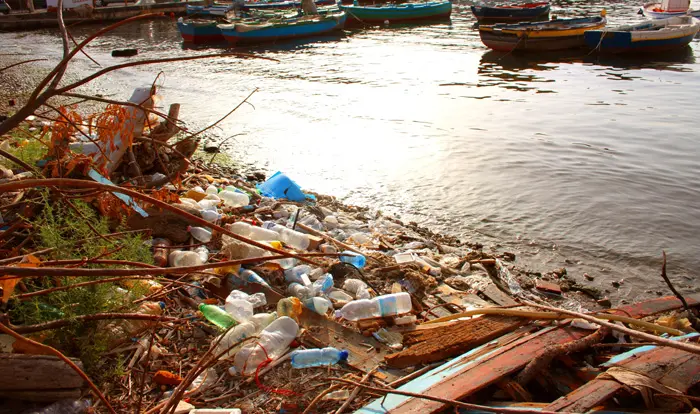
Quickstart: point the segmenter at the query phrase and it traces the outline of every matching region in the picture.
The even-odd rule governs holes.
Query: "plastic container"
[[[309,235],[288,228],[277,224],[273,222],[264,222],[264,228],[278,233],[278,239],[286,245],[298,250],[306,250],[310,243]]]
[[[264,182],[256,186],[262,195],[278,199],[285,198],[291,201],[303,202],[306,198],[306,196],[301,190],[300,186],[293,181],[283,173],[278,171],[270,177]]]
[[[342,254],[346,254],[349,256],[340,256],[340,261],[346,263],[350,264],[354,266],[359,269],[364,267],[366,263],[366,259],[363,255],[347,250],[342,252]]]
[[[170,251],[167,247],[171,246],[171,242],[167,239],[161,238],[157,238],[152,240],[153,252],[154,264],[160,267],[164,267],[168,265],[168,256]]]
[[[254,308],[266,305],[267,304],[266,297],[264,293],[260,292],[250,295],[246,293],[239,290],[234,290],[229,293],[228,298],[235,299],[240,299],[245,300],[251,303]]]
[[[200,256],[197,252],[191,251],[174,250],[170,252],[168,256],[168,260],[170,267],[181,267],[198,266],[204,264]]]
[[[234,358],[234,367],[237,374],[244,375],[249,375],[254,374],[261,363],[269,359],[274,360],[280,357],[287,349],[292,341],[296,338],[299,328],[297,323],[292,319],[286,316],[282,316],[264,328],[255,344],[247,344],[237,352]]]
[[[330,244],[321,244],[319,247],[319,251],[323,253],[337,253],[338,251],[338,249],[334,246]]]
[[[297,321],[302,311],[302,303],[299,298],[293,297],[287,297],[289,298],[284,298],[278,301],[277,306],[277,313],[280,317],[284,316],[291,317]]]
[[[210,230],[200,227],[196,227],[188,226],[187,230],[190,232],[195,239],[203,243],[207,243],[211,240],[212,236],[212,232]]]
[[[250,201],[248,195],[239,192],[224,190],[217,195],[221,198],[226,206],[232,207],[236,207],[247,206]]]
[[[214,210],[206,210],[202,209],[204,210],[200,210],[200,214],[203,219],[209,222],[214,223],[221,219],[223,215]]]
[[[201,209],[208,210],[216,211],[220,201],[209,199],[203,199],[199,201],[198,200],[197,204]]]
[[[278,239],[279,235],[277,232],[260,227],[251,225],[245,222],[239,221],[228,226],[231,231],[236,234],[258,241],[274,241]]]
[[[346,279],[343,285],[343,290],[344,290],[352,295],[357,299],[370,299],[370,294],[366,283],[359,279]]]
[[[226,299],[225,304],[225,311],[230,315],[231,315],[236,322],[241,323],[249,320],[253,316],[254,312],[252,303],[245,299],[236,298],[234,294],[233,298],[230,294]]]
[[[314,296],[322,295],[326,295],[334,286],[333,276],[330,274],[325,274],[312,283],[311,291]]]
[[[207,320],[222,329],[227,329],[237,323],[235,319],[228,313],[226,311],[215,305],[202,304],[199,305],[199,309]]]
[[[193,252],[197,253],[202,263],[206,263],[208,261],[209,257],[209,250],[204,246],[198,246]]]
[[[350,295],[344,291],[339,289],[334,289],[329,292],[327,296],[331,299],[336,301],[347,302],[354,300],[353,296]]]
[[[303,300],[312,297],[313,295],[310,289],[304,286],[299,283],[294,282],[289,285],[287,289],[287,293],[295,297]]]
[[[392,316],[402,314],[411,311],[412,305],[410,295],[405,292],[380,296],[369,300],[365,299],[350,302],[339,310],[335,312],[335,316],[339,318],[341,317],[347,320],[354,321],[371,318]]]
[[[221,250],[226,255],[232,260],[242,259],[254,257],[262,257],[272,255],[269,251],[263,249],[246,243],[240,242],[226,235],[222,237],[223,246]]]
[[[125,319],[112,321],[106,324],[103,330],[109,332],[110,344],[114,345],[128,340],[156,324],[158,321],[152,320]],[[162,315],[166,303],[149,301],[141,304],[136,312],[140,314],[155,315]]]
[[[215,186],[211,185],[210,185],[205,189],[206,194],[211,194],[215,195],[218,194],[218,190]]]
[[[346,361],[349,354],[347,350],[342,350],[342,351],[332,347],[327,347],[325,348],[321,348],[301,350],[296,350],[291,353],[291,365],[295,368],[305,368],[322,366],[333,365],[341,361]]]
[[[255,324],[251,322],[244,322],[225,333],[221,341],[217,343],[218,337],[212,343],[212,345],[216,344],[213,351],[215,356],[221,354],[228,349],[228,350],[221,358],[225,359],[233,356],[240,347],[241,346],[231,347],[235,344],[247,338],[256,334],[257,330]]]
[[[328,310],[332,307],[332,303],[328,299],[321,297],[313,297],[303,301],[304,306],[309,309],[321,315],[326,315]]]
[[[311,271],[311,267],[307,265],[299,265],[289,269],[285,270],[285,281],[292,283],[298,283],[304,286],[310,286],[311,282],[308,275]]]
[[[256,330],[256,334],[260,332],[272,322],[277,319],[277,312],[272,312],[270,313],[259,313],[254,315],[249,322],[254,323]]]
[[[248,269],[241,269],[239,273],[240,277],[240,278],[249,283],[258,283],[266,286],[270,286],[268,284],[263,278],[253,271]]]

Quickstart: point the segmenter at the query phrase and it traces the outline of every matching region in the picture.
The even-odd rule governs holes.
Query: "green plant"
[[[41,134],[39,130],[30,131],[28,127],[22,126],[11,132],[6,140],[3,140],[3,143],[7,142],[9,148],[8,152],[26,163],[30,165],[35,166],[38,161],[44,159],[47,154],[47,147],[38,139]],[[19,166],[12,162],[4,158],[0,157],[0,164],[8,168],[18,168]]]

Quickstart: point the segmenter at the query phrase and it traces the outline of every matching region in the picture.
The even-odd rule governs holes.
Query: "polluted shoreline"
[[[537,274],[521,270],[516,253],[486,250],[482,244],[459,239],[303,188],[303,178],[279,172],[269,175],[216,164],[216,148],[200,148],[203,129],[189,130],[178,102],[163,108],[158,86],[151,84],[135,89],[128,100],[88,94],[80,77],[62,78],[68,62],[58,67],[34,97],[14,103],[0,126],[0,211],[2,215],[0,270],[0,366],[5,374],[0,381],[0,413],[246,413],[439,412],[451,409],[473,412],[519,413],[584,412],[602,407],[614,411],[637,412],[645,409],[673,412],[698,411],[700,365],[698,294],[679,295],[666,275],[665,260],[660,272],[673,295],[637,303],[613,303],[605,293],[573,280],[564,267]],[[92,101],[91,105],[54,103],[66,98]]]

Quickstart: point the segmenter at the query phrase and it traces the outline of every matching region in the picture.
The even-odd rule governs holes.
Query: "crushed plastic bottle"
[[[185,267],[202,265],[203,263],[200,256],[197,252],[191,251],[174,250],[169,253],[168,260],[170,267]]]
[[[363,255],[348,250],[341,252],[347,256],[340,256],[340,261],[346,263],[350,264],[354,266],[359,269],[364,267],[366,263],[366,259]]]
[[[207,246],[198,246],[193,252],[197,253],[202,263],[206,263],[208,261],[209,257],[209,250],[205,247]]]
[[[353,301],[348,303],[342,308],[334,313],[337,318],[341,317],[347,320],[354,321],[371,318],[392,316],[402,314],[411,311],[412,305],[410,295],[405,292],[380,296],[370,299],[365,299]]]
[[[296,338],[299,328],[297,323],[292,319],[285,316],[281,316],[265,328],[261,333],[255,344],[247,344],[237,352],[234,358],[234,364],[235,372],[241,375],[250,375],[254,373],[260,364],[267,360],[274,360],[280,357],[286,350],[291,342]]]
[[[349,353],[345,350],[342,351],[332,347],[327,347],[325,348],[298,350],[293,351],[290,355],[292,367],[299,369],[300,368],[306,368],[338,364],[338,362],[347,360]]]
[[[331,392],[325,395],[322,399],[323,400],[330,400],[339,401],[348,399],[350,395],[349,391],[346,389],[341,389],[343,390],[339,390]]]
[[[310,266],[306,265],[299,265],[285,271],[285,281],[292,283],[299,283],[305,286],[310,286],[311,284],[308,274],[311,270]]]
[[[208,210],[217,211],[217,207],[220,202],[220,201],[209,199],[203,199],[199,201],[198,200],[197,205],[198,207],[204,210]]]
[[[321,244],[319,247],[319,251],[323,253],[326,253],[333,254],[338,252],[338,249],[334,246],[330,244],[326,243],[325,244]]]
[[[126,341],[142,332],[155,324],[156,320],[142,320],[134,319],[126,320],[114,320],[106,324],[101,330],[108,332],[111,339],[110,343],[114,344]],[[136,312],[140,314],[155,315],[162,315],[165,306],[165,302],[158,302],[148,301],[141,304]]]
[[[196,227],[188,226],[187,230],[190,232],[195,239],[203,243],[207,243],[211,240],[212,236],[212,232],[210,230],[200,227]]]
[[[240,299],[245,300],[251,303],[254,308],[266,305],[267,303],[266,297],[264,293],[260,292],[251,295],[246,293],[239,290],[234,290],[229,293],[228,298],[235,299]]]
[[[321,315],[326,315],[327,311],[332,307],[332,303],[328,299],[321,297],[313,297],[303,301],[304,306],[313,311]]]
[[[343,285],[343,290],[344,290],[351,294],[357,299],[369,299],[370,295],[367,284],[363,281],[359,279],[346,279]]]
[[[354,300],[353,296],[350,295],[344,291],[339,289],[334,289],[329,292],[327,296],[331,299],[336,301],[347,302]]]
[[[256,328],[256,334],[260,332],[271,323],[278,318],[277,312],[273,312],[269,313],[260,313],[256,314],[251,318],[250,322],[254,324]]]
[[[230,315],[231,315],[236,322],[241,323],[249,320],[253,316],[254,312],[252,303],[245,299],[236,298],[236,294],[227,296],[225,303],[225,311]]]
[[[291,317],[297,321],[302,311],[302,303],[299,298],[293,297],[287,297],[289,298],[284,298],[278,301],[277,306],[277,313],[280,317],[284,316]]]
[[[322,295],[326,295],[334,286],[333,276],[330,274],[326,274],[313,282],[311,289],[312,294],[315,296]]]
[[[217,345],[218,337],[213,340],[212,345],[213,347],[215,344],[214,351],[214,355],[219,355],[226,351],[227,351],[221,358],[225,359],[233,356],[240,347],[241,345],[234,347],[234,345],[243,340],[256,334],[257,330],[255,324],[251,322],[243,322],[224,334],[222,338]]]
[[[293,282],[288,286],[287,291],[290,295],[303,300],[309,298],[313,296],[311,290],[305,286],[304,286],[299,283]]]
[[[207,320],[222,329],[227,329],[231,326],[236,325],[237,321],[228,313],[226,311],[215,305],[209,305],[203,303],[199,305],[199,309]]]

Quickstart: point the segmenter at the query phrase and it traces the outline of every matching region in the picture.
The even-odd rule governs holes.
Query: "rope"
[[[276,388],[267,386],[263,384],[259,377],[259,374],[262,369],[274,361],[269,356],[265,348],[258,342],[255,343],[262,349],[265,354],[266,359],[259,364],[256,370],[255,375],[255,380],[257,387],[261,390],[285,396],[303,396],[303,394],[299,394],[292,390],[283,388]],[[247,360],[245,365],[244,363],[244,373],[247,362]]]

